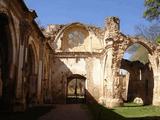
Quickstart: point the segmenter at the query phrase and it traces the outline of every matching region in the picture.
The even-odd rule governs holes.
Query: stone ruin
[[[67,103],[84,103],[97,102],[111,108],[116,106],[120,106],[127,101],[132,101],[136,98],[142,99],[144,105],[149,104],[160,106],[160,51],[160,46],[142,38],[127,36],[120,32],[120,20],[116,17],[108,17],[105,21],[104,28],[101,28],[77,22],[63,25],[53,24],[49,25],[46,29],[40,29],[35,20],[37,16],[36,11],[28,9],[23,0],[13,0],[10,2],[7,0],[1,0],[0,3],[0,69],[0,109],[8,109],[14,111],[23,111],[29,106],[40,104]],[[123,59],[124,54],[128,47],[136,43],[142,45],[148,52],[148,64],[143,64],[138,61],[130,61]],[[129,74],[123,75],[121,74],[121,69],[127,70]]]
[[[75,74],[78,74],[85,77],[86,100],[87,102],[96,101],[104,104],[108,107],[122,106],[124,101],[133,101],[135,97],[139,97],[143,100],[144,104],[148,104],[159,105],[158,95],[158,91],[157,87],[159,83],[157,79],[159,79],[158,70],[159,65],[158,52],[159,50],[156,44],[152,43],[148,41],[143,38],[139,38],[127,36],[120,32],[120,20],[116,17],[108,17],[105,22],[105,27],[104,29],[93,26],[87,25],[80,23],[74,23],[63,25],[49,25],[44,32],[45,36],[49,38],[50,45],[54,51],[54,60],[53,67],[55,68],[52,75],[53,79],[53,93],[55,98],[54,102],[60,102],[65,103],[66,101],[67,93],[66,88],[68,84],[67,78]],[[149,53],[149,63],[145,64],[138,61],[133,61],[133,62],[123,59],[123,55],[127,48],[136,43],[137,43],[145,47]],[[128,79],[120,74],[120,69],[126,69],[129,73]]]

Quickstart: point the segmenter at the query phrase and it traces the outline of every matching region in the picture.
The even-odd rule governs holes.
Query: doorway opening
[[[78,74],[75,74],[71,75],[71,76],[67,78],[67,90],[66,103],[69,104],[75,104],[82,103],[86,103],[86,92],[85,83],[86,79],[85,77]]]

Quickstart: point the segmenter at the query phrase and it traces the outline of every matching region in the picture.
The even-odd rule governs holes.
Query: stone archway
[[[67,78],[67,86],[66,90],[67,88],[66,93],[67,91],[66,96],[66,103],[85,103],[86,101],[86,89],[85,82],[86,78],[85,77],[78,74],[75,74],[71,75],[71,76]]]
[[[107,44],[107,52],[106,56],[108,56],[106,60],[105,70],[106,68],[108,72],[106,74],[106,80],[104,80],[104,85],[106,86],[105,91],[106,92],[105,97],[105,103],[107,107],[112,107],[119,106],[123,105],[123,100],[121,95],[122,87],[120,84],[121,75],[120,74],[121,63],[124,53],[128,47],[135,43],[138,43],[145,47],[149,52],[149,58],[150,63],[151,67],[153,70],[153,74],[152,76],[154,80],[153,79],[154,86],[155,84],[155,75],[153,63],[156,60],[151,60],[150,58],[151,58],[150,56],[154,56],[155,52],[155,48],[156,48],[154,44],[147,41],[143,39],[139,38],[134,38],[126,36],[120,33],[115,36],[111,38],[107,38],[106,40]],[[154,95],[155,91],[153,89],[153,102],[154,100]],[[155,87],[154,88],[155,90]]]
[[[148,105],[152,104],[153,98],[154,79],[153,72],[152,67],[151,69],[150,64],[151,63],[147,63],[145,64],[139,61],[131,61],[124,59],[123,58],[121,62],[121,66],[120,68],[128,71],[128,73],[124,75],[125,74],[120,74],[120,79],[120,83],[122,83],[126,82],[128,85],[125,84],[126,90],[125,92],[127,93],[126,96],[126,100],[123,102],[131,102],[135,101],[136,103],[136,99],[139,100],[137,99],[141,100],[140,103],[141,101],[143,105]],[[123,86],[120,88],[124,88],[123,84],[120,84]]]
[[[154,73],[152,63],[154,61],[151,61],[149,56],[151,56],[154,54],[154,50],[153,48],[154,44],[151,45],[150,43],[140,39],[134,38],[128,38],[123,37],[125,41],[123,41],[116,45],[117,48],[119,48],[119,53],[118,51],[116,55],[114,50],[114,56],[117,56],[114,58],[116,58],[113,64],[114,68],[115,66],[114,77],[114,82],[112,83],[119,83],[117,84],[113,84],[113,85],[117,90],[119,93],[115,93],[115,95],[117,94],[119,99],[122,99],[121,95],[122,87],[120,84],[121,80],[120,82],[121,75],[120,74],[120,68],[125,69],[130,72],[130,77],[132,77],[132,79],[136,79],[137,78],[139,80],[138,76],[142,77],[140,81],[135,82],[132,80],[130,80],[128,92],[130,93],[130,99],[128,96],[128,99],[133,100],[135,96],[136,97],[141,97],[145,105],[146,104],[152,104],[154,93],[153,91],[154,87]],[[124,52],[126,51],[128,47],[132,46],[134,43],[142,45],[148,52],[148,59],[149,63],[144,65],[138,61],[133,62],[127,61],[123,59]],[[133,87],[134,82],[138,86],[142,88],[141,92],[135,89],[136,90],[132,90],[136,87],[136,85]],[[145,74],[149,76],[149,78],[145,77]],[[134,75],[132,74],[136,74],[137,76]],[[131,89],[131,85],[132,87],[133,89]],[[145,73],[147,72],[148,74]],[[116,91],[115,89],[114,91]],[[123,100],[119,100],[121,101]],[[148,80],[149,79],[151,80]]]
[[[25,95],[25,100],[27,105],[33,104],[36,103],[37,89],[37,78],[35,72],[36,60],[34,51],[32,45],[29,44],[28,49],[27,56],[26,71],[26,80],[24,86],[25,84],[25,91],[24,89]]]
[[[0,13],[0,94],[1,92],[0,99],[0,107],[4,108],[2,109],[7,109],[11,108],[11,107],[13,100],[14,90],[14,85],[13,81],[10,80],[10,70],[12,62],[13,54],[13,50],[11,33],[9,25],[9,19],[6,14],[2,13]]]

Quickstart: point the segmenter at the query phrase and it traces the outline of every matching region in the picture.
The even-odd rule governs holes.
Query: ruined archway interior
[[[0,15],[0,108],[3,109],[7,108],[7,110],[10,106],[11,100],[11,95],[13,91],[10,89],[14,88],[11,86],[11,81],[9,81],[9,69],[11,62],[12,55],[11,54],[11,48],[12,50],[11,43],[11,38],[9,26],[9,20],[7,16],[8,15],[6,15],[2,13]]]
[[[76,74],[73,75],[67,78],[67,94],[66,103],[85,103],[86,96],[85,89],[85,82],[86,78],[80,75]]]
[[[154,87],[153,73],[148,56],[148,51],[143,45],[136,43],[132,45],[128,47],[128,48],[125,52],[122,60],[121,61],[121,67],[120,71],[122,87],[122,97],[125,103],[126,102],[132,102],[144,105],[147,105],[152,104],[153,94],[153,85]]]

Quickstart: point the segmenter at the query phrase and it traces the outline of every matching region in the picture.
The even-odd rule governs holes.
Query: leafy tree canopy
[[[145,0],[145,5],[146,9],[144,13],[144,17],[149,20],[151,21],[154,20],[160,20],[160,0]]]

